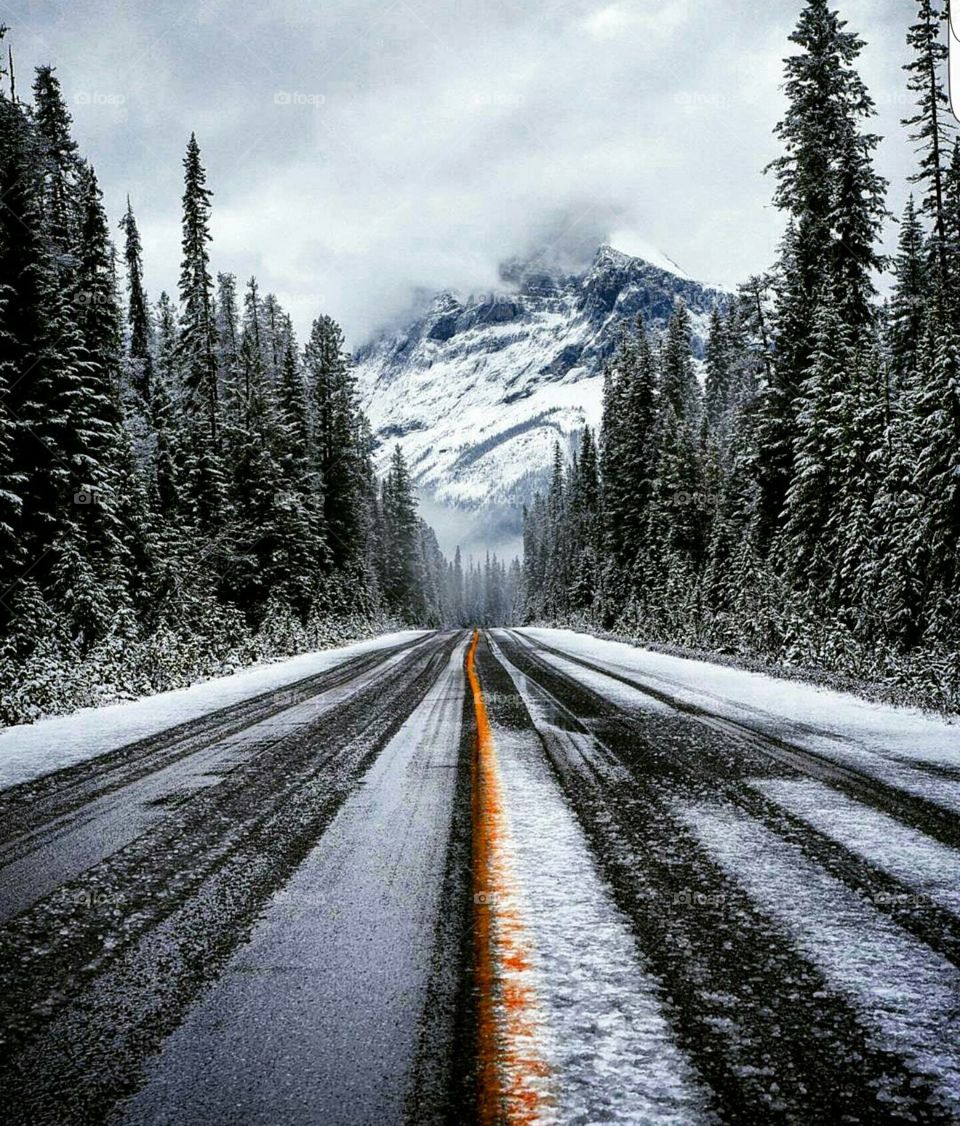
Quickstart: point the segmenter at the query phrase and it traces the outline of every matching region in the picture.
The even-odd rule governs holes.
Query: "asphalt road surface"
[[[960,1123],[960,818],[940,796],[958,781],[931,768],[917,786],[806,748],[789,731],[734,719],[518,631],[431,634],[345,660],[327,671],[0,793],[0,1088],[5,1122],[320,1126],[407,1123]]]

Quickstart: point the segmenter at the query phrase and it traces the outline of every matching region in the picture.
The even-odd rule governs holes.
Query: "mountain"
[[[520,525],[520,508],[547,479],[555,441],[573,445],[586,423],[596,428],[600,420],[603,364],[615,349],[619,324],[642,314],[649,327],[662,330],[680,298],[687,303],[693,317],[695,351],[702,356],[710,310],[724,294],[687,277],[666,258],[655,264],[603,245],[586,268],[572,270],[543,256],[510,261],[501,268],[501,291],[465,297],[447,291],[439,294],[402,328],[385,332],[355,353],[362,405],[371,422],[384,466],[395,443],[401,444],[429,517],[449,544],[455,540],[477,547],[516,540]]]

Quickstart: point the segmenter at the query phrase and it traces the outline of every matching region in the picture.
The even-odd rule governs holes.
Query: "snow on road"
[[[305,654],[287,660],[262,665],[186,687],[131,701],[95,708],[86,708],[67,716],[45,719],[32,724],[15,726],[0,730],[0,788],[16,785],[116,749],[220,709],[326,671],[354,657],[405,643],[426,635],[427,631],[404,631],[375,638],[344,647]]]
[[[762,734],[769,734],[960,814],[960,724],[914,709],[870,702],[847,693],[716,664],[659,653],[566,630],[530,628],[516,632],[634,682],[725,719],[733,720]],[[537,655],[618,703],[660,711],[663,703],[557,655],[540,651]]]
[[[70,880],[130,843],[163,819],[161,807],[165,799],[218,784],[224,772],[241,766],[261,749],[281,740],[287,734],[304,729],[335,710],[392,667],[410,658],[408,649],[400,651],[375,666],[260,721],[151,772],[116,791],[110,790],[86,804],[81,819],[67,818],[38,837],[35,848],[0,869],[0,921],[8,919],[62,883]],[[7,860],[5,848],[0,845],[0,860]]]
[[[960,969],[907,933],[860,896],[803,856],[803,852],[730,804],[677,803],[678,816],[732,879],[737,881],[764,912],[781,924],[800,953],[820,968],[833,989],[850,1000],[878,1048],[903,1056],[930,1083],[943,1110],[953,1116],[960,1116]]]
[[[492,733],[502,781],[502,801],[508,828],[516,884],[522,894],[522,911],[534,961],[537,996],[543,1019],[543,1050],[549,1065],[556,1118],[546,1114],[537,1121],[580,1122],[691,1123],[704,1115],[705,1099],[661,1009],[659,985],[645,970],[629,923],[619,910],[598,870],[585,834],[564,798],[535,732],[513,730],[494,724]],[[492,649],[520,690],[525,679],[493,643]]]
[[[415,1062],[419,1025],[426,999],[454,797],[464,701],[464,642],[457,647],[432,688],[383,751],[289,883],[268,904],[247,945],[239,950],[213,988],[166,1043],[144,1088],[127,1104],[122,1121],[132,1124],[243,1122],[311,1126],[401,1122]]]
[[[893,817],[854,800],[818,781],[803,779],[759,779],[750,784],[758,791],[829,838],[862,857],[879,869],[948,910],[960,915],[960,852],[936,842],[922,832],[904,825]]]

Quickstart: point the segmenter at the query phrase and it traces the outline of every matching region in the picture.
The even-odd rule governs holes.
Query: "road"
[[[523,630],[415,636],[0,793],[0,1086],[10,1123],[210,1124],[573,1123],[960,1122],[960,770],[870,754],[828,732],[713,703]]]

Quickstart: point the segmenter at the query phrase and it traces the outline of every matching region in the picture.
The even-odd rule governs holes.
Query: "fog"
[[[118,219],[128,191],[142,226],[149,291],[176,288],[182,155],[190,130],[196,130],[214,193],[213,267],[259,278],[292,312],[301,334],[320,310],[341,319],[353,346],[406,309],[416,288],[479,290],[496,284],[499,261],[543,242],[588,247],[606,238],[630,253],[656,246],[699,280],[730,285],[771,264],[782,219],[769,205],[772,185],[761,169],[777,152],[771,129],[783,106],[778,88],[786,40],[800,6],[798,0],[718,0],[707,6],[687,0],[548,0],[536,3],[399,0],[395,3],[225,0],[85,3],[29,2],[3,6],[23,93],[36,63],[56,65],[82,147],[97,168],[111,213]],[[909,148],[896,122],[908,111],[899,67],[904,60],[904,0],[841,0],[842,11],[870,43],[862,65],[880,110],[881,166],[894,183],[890,203],[900,210]]]

